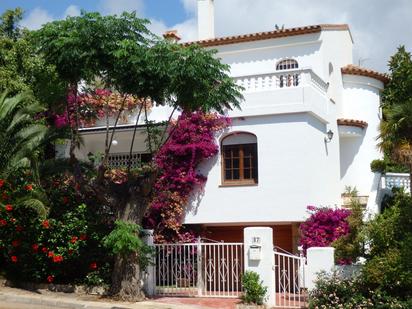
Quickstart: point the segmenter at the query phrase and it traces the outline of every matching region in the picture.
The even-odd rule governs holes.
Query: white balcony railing
[[[382,177],[384,178],[382,182],[384,186],[384,188],[386,188],[390,190],[394,187],[404,187],[406,192],[411,192],[409,173],[387,173]]]
[[[322,80],[319,76],[310,69],[295,69],[293,70],[287,70],[278,72],[254,75],[235,77],[236,84],[245,88],[244,92],[248,93],[252,92],[269,91],[277,89],[298,87],[310,85],[313,86],[325,94],[329,85]]]

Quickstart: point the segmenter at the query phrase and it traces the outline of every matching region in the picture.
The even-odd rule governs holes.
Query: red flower
[[[74,250],[72,249],[68,249],[68,254],[71,255],[73,254]]]
[[[31,191],[33,190],[33,185],[31,184],[26,185],[24,188],[26,189],[24,190]]]
[[[2,194],[2,198],[3,200],[7,200],[8,199],[8,195],[7,192],[3,192]]]
[[[87,235],[85,234],[80,234],[80,238],[79,236],[80,240],[82,240],[83,241],[87,239]]]
[[[48,220],[44,220],[42,223],[43,228],[47,229],[51,226],[50,225]]]
[[[48,249],[47,247],[43,247],[42,250],[43,253],[47,253]]]
[[[16,227],[16,231],[19,232],[23,231],[23,227],[19,225],[17,226]]]
[[[55,263],[59,263],[63,261],[63,257],[60,255],[55,255],[57,256],[53,256],[53,262]]]
[[[96,262],[92,262],[89,266],[89,268],[93,270],[97,269],[97,263]]]
[[[0,219],[0,226],[3,226],[7,225],[7,221],[3,219]]]
[[[32,247],[33,252],[38,252],[39,246],[38,244],[34,244],[30,247]],[[44,247],[43,249],[45,249]]]
[[[12,211],[13,209],[12,205],[8,204],[6,205],[5,206],[5,210],[8,211]]]
[[[78,238],[77,236],[72,236],[70,241],[73,245],[74,244],[77,242]]]
[[[47,278],[47,282],[52,283],[54,280],[54,276],[53,275],[49,275]]]
[[[3,179],[0,179],[0,188],[3,187],[3,186],[5,182]]]
[[[49,251],[48,253],[48,257],[54,257],[54,252],[53,251]]]
[[[15,255],[11,256],[11,260],[13,263],[17,263],[18,259],[17,256],[13,256]]]
[[[13,240],[11,244],[12,244],[13,247],[18,247],[20,245],[21,241],[19,240]]]
[[[63,197],[63,202],[64,204],[68,204],[69,202],[69,198],[66,196]]]

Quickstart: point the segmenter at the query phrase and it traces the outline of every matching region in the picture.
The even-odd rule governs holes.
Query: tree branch
[[[172,111],[169,117],[165,128],[162,134],[159,145],[159,149],[163,144],[163,141],[167,132],[167,131],[169,128],[171,120],[175,111],[176,111],[177,107],[177,106],[176,104]]]
[[[128,161],[127,168],[127,173],[129,174],[131,166],[131,160],[134,143],[135,138],[138,124],[139,119],[143,108],[143,104],[145,105],[146,104],[146,100],[145,98],[143,103],[140,107],[136,120],[133,134],[130,148]]]
[[[127,94],[124,94],[122,103],[118,113],[116,117],[115,123],[112,129],[112,132],[108,146],[105,150],[105,153],[103,159],[98,168],[98,174],[96,179],[98,183],[101,183],[104,177],[104,173],[106,168],[107,163],[109,154],[114,136],[120,116],[124,109],[124,106],[127,98]]]
[[[151,145],[150,129],[149,130],[150,126],[148,121],[147,110],[146,104],[144,107],[145,119],[147,131],[148,137],[148,142],[149,150],[150,154],[153,154],[152,143]]]

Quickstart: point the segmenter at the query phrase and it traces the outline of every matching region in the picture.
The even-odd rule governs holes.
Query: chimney
[[[201,40],[212,39],[215,37],[214,28],[214,0],[197,0],[198,8],[198,39]]]
[[[163,37],[167,40],[172,41],[170,42],[176,43],[181,39],[177,32],[177,30],[168,30],[170,31],[166,31],[163,35]]]

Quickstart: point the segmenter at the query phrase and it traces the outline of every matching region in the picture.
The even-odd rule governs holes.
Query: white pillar
[[[214,28],[214,0],[197,0],[198,14],[198,39],[200,40],[211,39],[215,37]]]
[[[273,240],[273,233],[272,228],[266,227],[249,227],[244,229],[244,261],[245,271],[253,271],[259,274],[260,278],[263,282],[263,285],[267,287],[267,291],[265,303],[268,307],[273,307],[275,304],[275,284],[274,263]]]
[[[146,274],[144,278],[144,287],[143,285],[144,290],[147,295],[147,296],[151,296],[155,295],[155,267],[154,263],[155,261],[155,257],[153,257],[152,264],[148,265],[146,270]],[[143,240],[147,245],[152,247],[154,251],[155,248],[154,245],[153,230],[146,229],[142,231],[143,236]]]
[[[311,291],[315,286],[315,282],[319,273],[323,271],[329,273],[333,270],[334,266],[334,247],[313,247],[308,249],[307,250],[307,263],[305,271],[305,275],[306,287]]]

